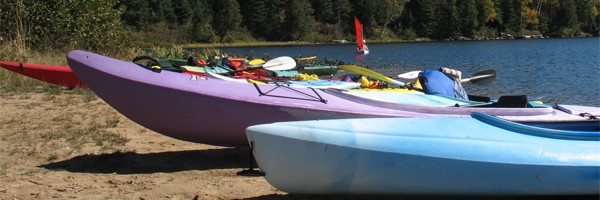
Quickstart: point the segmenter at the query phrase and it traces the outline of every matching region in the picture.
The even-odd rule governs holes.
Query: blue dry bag
[[[463,95],[465,100],[468,100],[466,93],[462,87],[462,86],[457,84],[454,79],[449,77],[441,71],[435,70],[426,70],[421,72],[418,78],[426,94],[439,94],[451,97],[457,98],[464,98],[460,95]]]

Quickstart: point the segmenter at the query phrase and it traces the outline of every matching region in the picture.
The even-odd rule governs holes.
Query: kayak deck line
[[[471,117],[487,124],[518,133],[523,134],[527,134],[537,136],[559,139],[588,140],[600,141],[600,132],[596,131],[569,131],[557,129],[549,128],[544,128],[531,125],[527,125],[522,123],[513,122],[506,120],[490,115],[482,113],[476,112],[471,113]],[[600,127],[600,123],[598,123],[599,128]]]
[[[315,89],[311,87],[308,87],[311,91],[315,93],[316,96],[311,95],[288,86],[283,84],[275,83],[276,87],[272,88],[269,90],[265,92],[262,91],[258,85],[259,84],[252,82],[254,83],[252,83],[258,92],[260,96],[265,96],[283,98],[302,100],[323,102],[321,103],[327,104],[327,100],[325,99],[320,95],[319,95]],[[268,93],[270,93],[275,90],[281,88],[282,88],[296,93],[305,96],[309,98],[302,98],[289,96],[273,95]]]

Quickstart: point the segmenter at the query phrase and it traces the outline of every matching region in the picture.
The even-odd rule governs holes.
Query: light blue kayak
[[[287,81],[283,84],[285,84],[291,87],[309,87],[317,89],[331,88],[332,89],[346,90],[351,89],[360,88],[360,83],[354,82],[350,82],[335,80],[320,80],[302,81],[298,81],[290,80],[292,81]]]
[[[414,194],[479,195],[600,195],[600,131],[569,131],[539,128],[507,121],[481,113],[473,113],[471,118],[390,118],[348,119],[284,122],[247,127],[247,135],[257,162],[269,183],[281,190],[292,193],[327,194]]]
[[[442,95],[420,93],[414,92],[399,92],[387,91],[384,90],[380,91],[360,91],[342,92],[351,95],[356,96],[355,98],[361,98],[395,104],[404,104],[426,106],[454,106],[456,105],[463,106],[481,104],[484,102],[477,102],[464,100],[457,98],[450,97]],[[353,97],[348,99],[354,99]],[[336,91],[339,92],[343,91]]]
[[[296,76],[298,73],[298,71],[296,70],[272,70],[276,75],[278,77],[287,77],[291,78]]]

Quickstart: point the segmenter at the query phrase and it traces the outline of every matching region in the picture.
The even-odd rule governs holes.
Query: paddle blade
[[[311,56],[309,57],[299,58],[296,60],[300,61],[313,60],[317,58],[317,56]]]
[[[412,71],[404,73],[398,75],[398,78],[407,79],[416,79],[418,76],[422,71],[418,70],[416,71]]]
[[[402,86],[406,85],[402,82],[398,81],[379,73],[370,70],[365,68],[353,65],[340,65],[339,68],[357,73],[362,75],[367,76],[396,85]]]
[[[248,62],[250,63],[247,63],[251,66],[255,66],[265,64],[263,63],[267,62],[261,59],[254,59]]]
[[[263,63],[263,68],[269,70],[289,70],[294,68],[295,66],[296,68],[296,61],[292,58],[287,56],[284,56],[280,57],[270,60],[264,64]]]
[[[469,79],[470,79],[469,82],[474,84],[481,85],[488,85],[495,80],[496,76],[496,70],[494,69],[487,69],[478,72],[472,75]]]

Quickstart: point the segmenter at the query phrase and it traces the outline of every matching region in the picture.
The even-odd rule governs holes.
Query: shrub
[[[0,21],[2,25],[0,29],[0,35],[3,35],[1,43],[13,41],[18,45],[20,49],[47,50],[56,51],[60,50],[81,49],[99,52],[107,52],[116,51],[131,44],[130,39],[120,17],[124,9],[119,8],[115,9],[118,0],[58,0],[54,1],[36,0],[23,0],[9,1],[3,0],[0,4]]]

